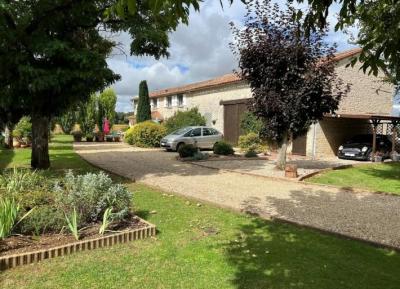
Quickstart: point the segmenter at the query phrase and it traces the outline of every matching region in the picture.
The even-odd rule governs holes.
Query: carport
[[[400,142],[397,136],[399,135],[400,131],[400,117],[386,115],[366,114],[326,114],[323,119],[330,120],[328,119],[345,120],[350,126],[352,122],[353,123],[357,123],[360,127],[356,130],[363,130],[361,131],[353,131],[354,134],[367,132],[372,134],[372,154],[375,155],[377,146],[376,141],[376,135],[381,134],[386,135],[391,138],[392,146],[392,154],[399,151],[400,147]]]

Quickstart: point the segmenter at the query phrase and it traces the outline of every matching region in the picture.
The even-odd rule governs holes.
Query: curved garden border
[[[156,226],[138,217],[137,218],[148,226],[136,229],[105,236],[93,239],[89,239],[51,248],[35,251],[0,257],[0,270],[4,270],[15,267],[39,262],[46,259],[49,259],[72,254],[76,252],[97,249],[97,248],[110,247],[116,244],[123,243],[146,238],[156,235]]]

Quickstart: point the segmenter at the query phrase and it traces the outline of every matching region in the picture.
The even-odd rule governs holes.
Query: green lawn
[[[400,264],[400,255],[392,251],[375,248],[362,243],[338,238],[311,230],[246,216],[208,205],[197,206],[194,202],[187,203],[187,199],[171,195],[137,184],[126,181],[126,185],[135,193],[133,198],[137,214],[158,226],[157,238],[138,241],[114,247],[84,252],[61,258],[45,261],[39,264],[20,267],[0,273],[0,288],[147,288],[208,288],[268,288],[281,289],[295,288],[320,289],[371,288],[382,289],[399,288]],[[67,163],[76,168],[84,164],[77,156],[72,154]],[[61,152],[53,145],[53,158]],[[65,149],[70,151],[70,144],[63,138]],[[58,136],[55,141],[61,140]]]
[[[392,193],[400,196],[400,163],[384,163],[382,164],[372,164],[346,169],[328,171],[308,179],[309,182],[334,185],[344,187],[365,189],[375,191]]]

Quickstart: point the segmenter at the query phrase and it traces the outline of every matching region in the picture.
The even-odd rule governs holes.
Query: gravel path
[[[180,162],[175,159],[176,154],[156,149],[137,149],[124,144],[96,144],[87,144],[81,143],[74,146],[77,153],[93,164],[115,173],[167,191],[176,193],[223,206],[256,214],[266,218],[271,217],[276,217],[289,221],[349,236],[400,248],[400,197],[381,194],[357,193],[310,184],[282,181],[209,169]]]

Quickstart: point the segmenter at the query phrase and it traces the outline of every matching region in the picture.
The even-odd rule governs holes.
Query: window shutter
[[[174,95],[172,98],[172,106],[177,106],[178,104],[177,99],[177,95]]]
[[[185,106],[187,105],[187,99],[186,95],[183,95],[183,101],[182,105]]]
[[[164,107],[168,107],[168,98],[166,97],[164,97]]]

